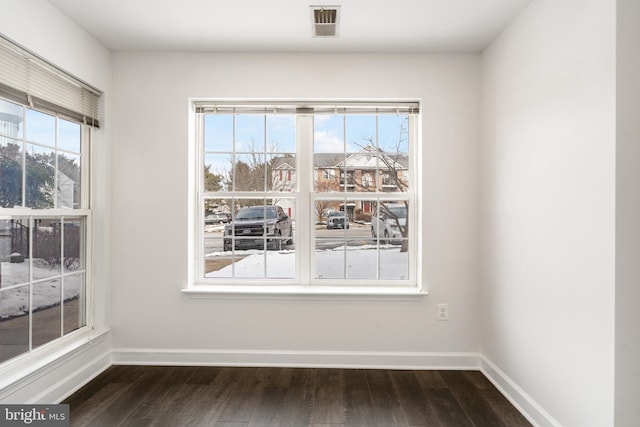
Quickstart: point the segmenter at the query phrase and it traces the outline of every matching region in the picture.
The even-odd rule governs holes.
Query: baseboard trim
[[[111,360],[111,351],[108,350],[103,353],[70,375],[62,379],[41,393],[34,397],[33,402],[28,403],[39,403],[50,402],[59,403],[77,391],[106,370],[112,365]]]
[[[555,419],[518,385],[492,362],[484,356],[480,354],[480,370],[493,384],[521,413],[534,427],[562,427],[560,423]]]
[[[311,368],[393,369],[420,370],[476,370],[482,372],[507,399],[536,427],[562,427],[555,419],[518,385],[484,355],[473,352],[357,352],[331,351],[284,351],[262,350],[210,350],[200,349],[190,350],[123,348],[111,349],[108,334],[106,333],[80,346],[44,367],[29,373],[13,384],[0,390],[0,403],[59,403],[79,389],[112,365],[197,366],[278,367]]]
[[[186,350],[119,348],[112,351],[112,363],[116,365],[158,365],[213,366],[292,367],[390,369],[413,369],[480,370],[480,354],[468,352],[447,353],[391,352],[352,352],[330,351],[282,351],[260,350]]]

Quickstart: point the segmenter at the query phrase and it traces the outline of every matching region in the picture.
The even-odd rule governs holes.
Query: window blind
[[[99,100],[101,92],[79,80],[5,38],[0,35],[0,95],[19,103],[95,127],[99,127]]]
[[[265,102],[226,102],[198,101],[194,103],[197,113],[238,114],[333,114],[419,114],[419,102],[408,101],[392,102],[387,101],[377,102],[347,102],[341,103],[312,101],[308,103],[300,102],[291,103],[279,101],[273,103]]]

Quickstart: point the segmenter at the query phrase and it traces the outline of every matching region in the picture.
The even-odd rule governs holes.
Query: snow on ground
[[[2,281],[2,288],[0,288],[0,319],[4,319],[27,314],[29,310],[29,286],[25,285],[9,289],[2,289],[12,285],[29,281],[29,263],[26,259],[24,263],[14,263],[4,262],[0,263],[0,277]],[[61,303],[61,281],[59,277],[33,285],[33,309],[45,308]],[[83,274],[64,276],[64,301],[78,297],[81,290]],[[33,275],[35,279],[43,279],[59,275],[61,271],[46,266],[42,263],[38,263],[34,259]]]
[[[362,246],[343,246],[332,249],[316,250],[315,255],[316,277],[327,279],[344,279],[346,274],[346,279],[376,279],[378,267],[381,279],[408,279],[408,252],[401,253],[399,246],[385,245],[379,247],[374,245],[364,245]],[[213,278],[226,278],[230,277],[249,278],[295,278],[295,250],[271,251],[250,250],[248,251],[236,251],[236,257],[243,258],[217,271],[207,273],[204,277]],[[216,252],[207,254],[206,257],[231,257],[231,252]]]

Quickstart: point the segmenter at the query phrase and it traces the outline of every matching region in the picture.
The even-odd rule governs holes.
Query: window
[[[335,180],[335,170],[333,169],[321,169],[322,171],[322,179],[325,180]]]
[[[280,284],[350,286],[417,286],[418,213],[416,207],[415,153],[417,149],[418,103],[389,103],[334,105],[263,104],[259,103],[240,104],[196,102],[197,183],[196,187],[197,214],[195,280],[197,284]],[[207,216],[219,212],[227,213],[232,220],[223,224],[206,223]]]
[[[86,202],[86,145],[83,141],[83,125],[0,99],[0,363],[78,329],[86,324],[85,296],[86,292],[86,256],[85,252],[88,209]]]
[[[98,92],[92,90],[31,54],[0,38],[0,168],[0,363],[24,354],[87,326],[88,264],[88,247],[91,213],[89,203],[89,144],[90,128],[87,123],[96,126]],[[13,72],[5,73],[4,67],[9,67]]]

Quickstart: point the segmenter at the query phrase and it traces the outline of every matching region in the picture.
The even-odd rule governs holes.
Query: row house
[[[354,193],[373,192],[403,192],[407,188],[409,171],[408,162],[408,155],[404,153],[391,153],[385,152],[371,145],[367,145],[355,153],[315,153],[313,177],[316,192]],[[275,159],[272,168],[272,176],[273,190],[287,192],[293,191],[296,185],[295,162],[295,157],[280,157]],[[329,211],[345,211],[352,220],[357,213],[370,214],[374,208],[371,201],[351,199],[351,195],[346,204],[338,202],[323,205],[322,217]],[[294,212],[292,202],[284,198],[278,202],[286,212]]]

